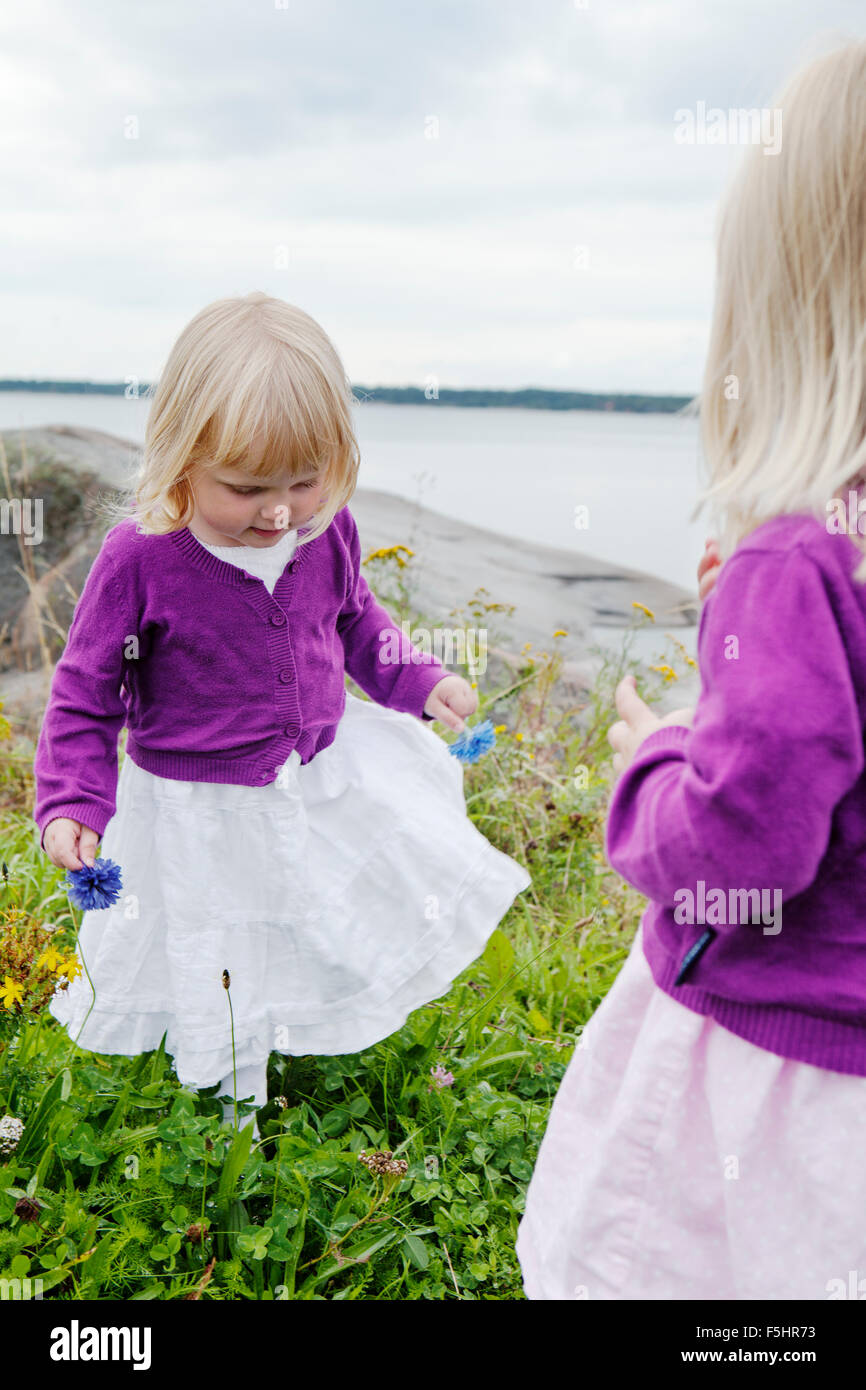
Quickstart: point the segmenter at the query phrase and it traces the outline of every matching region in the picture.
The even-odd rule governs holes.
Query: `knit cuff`
[[[671,724],[654,731],[639,744],[633,756],[632,764],[638,760],[645,751],[651,753],[658,753],[668,750],[681,749],[692,732],[691,726]]]
[[[432,690],[439,682],[452,673],[443,667],[437,660],[433,659],[410,667],[411,673],[412,687],[407,700],[416,705],[418,716],[425,722],[433,722],[435,717],[424,713],[424,708]],[[402,693],[403,699],[407,698],[405,685]]]

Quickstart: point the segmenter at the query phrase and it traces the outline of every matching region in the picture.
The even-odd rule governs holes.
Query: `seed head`
[[[24,1126],[22,1121],[6,1113],[0,1120],[0,1155],[7,1156],[15,1151],[23,1133]]]
[[[367,1166],[370,1172],[380,1175],[391,1174],[404,1177],[408,1169],[408,1164],[406,1160],[395,1160],[391,1151],[375,1151],[368,1155],[365,1151],[361,1151],[358,1156],[359,1160]]]

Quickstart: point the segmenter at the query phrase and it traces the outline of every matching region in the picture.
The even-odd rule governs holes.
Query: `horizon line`
[[[697,395],[627,391],[579,391],[556,387],[527,386],[510,388],[391,385],[367,386],[361,383],[351,383],[351,390],[359,405],[369,401],[392,404],[436,404],[523,405],[531,408],[616,410],[646,412],[656,410],[666,413],[690,413],[697,401]],[[91,378],[0,378],[0,391],[89,395],[123,395],[129,399],[147,398],[157,384],[130,377],[122,381],[97,381]]]

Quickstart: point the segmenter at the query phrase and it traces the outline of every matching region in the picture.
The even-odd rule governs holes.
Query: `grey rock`
[[[698,620],[698,597],[659,578],[581,554],[499,534],[383,492],[359,487],[349,504],[358,524],[363,554],[401,544],[415,552],[406,572],[411,604],[428,622],[431,630],[472,626],[485,629],[488,667],[498,680],[520,668],[527,643],[534,652],[552,651],[556,642],[564,657],[557,698],[568,705],[592,687],[600,662],[591,651],[593,626],[626,630],[635,617],[634,601],[653,610],[660,628],[687,629]],[[102,431],[61,425],[2,432],[0,436],[8,465],[13,497],[24,476],[34,485],[26,492],[43,497],[43,541],[27,548],[19,535],[0,534],[0,700],[32,729],[38,727],[50,683],[50,671],[62,650],[74,606],[108,525],[97,509],[100,498],[127,484],[141,455],[139,445]],[[657,711],[694,703],[699,685],[695,673],[665,688]],[[568,635],[554,640],[557,629]]]

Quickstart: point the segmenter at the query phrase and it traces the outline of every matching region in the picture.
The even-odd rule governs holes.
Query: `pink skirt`
[[[583,1031],[554,1101],[527,1194],[515,1244],[528,1299],[658,1300],[827,1300],[866,1297],[866,1077],[834,1072],[765,1051],[670,998],[656,986],[644,955],[641,927],[615,983]]]

